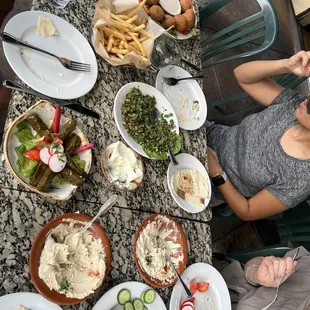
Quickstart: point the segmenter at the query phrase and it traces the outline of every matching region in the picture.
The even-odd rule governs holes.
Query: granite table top
[[[89,140],[95,142],[96,146],[93,151],[93,159],[90,176],[96,185],[94,189],[92,184],[86,181],[78,190],[72,199],[93,202],[103,202],[105,198],[104,191],[108,185],[101,172],[100,165],[100,156],[105,147],[111,143],[122,139],[115,124],[113,113],[113,103],[115,95],[122,86],[129,82],[138,81],[155,86],[156,74],[143,70],[138,70],[134,68],[114,67],[110,65],[97,55],[98,69],[98,79],[93,89],[85,96],[79,99],[80,103],[89,108],[94,110],[100,114],[100,120],[96,120],[67,109],[64,113],[74,118],[79,126],[86,134]],[[141,188],[133,193],[122,193],[128,208],[152,212],[162,212],[186,218],[209,222],[211,218],[211,212],[209,208],[200,213],[190,214],[182,210],[174,201],[169,192],[166,175],[169,161],[155,161],[144,159],[145,169],[145,177]],[[71,1],[65,9],[56,9],[50,5],[48,0],[33,0],[32,9],[46,11],[57,15],[74,25],[84,36],[88,38],[96,0],[79,0]],[[181,130],[182,142],[182,152],[194,155],[207,167],[207,153],[206,132],[204,126],[200,129],[195,131],[187,131]],[[38,99],[30,95],[14,92],[9,106],[6,127],[17,117],[37,101]],[[198,66],[201,66],[199,35],[188,40],[179,41],[183,54],[182,56]],[[1,146],[0,151],[0,186],[10,188],[25,190],[24,186],[17,183],[9,172],[4,161],[3,150]],[[198,74],[185,64],[184,68],[192,74]]]
[[[47,222],[60,215],[65,213],[80,212],[94,217],[100,206],[95,203],[80,201],[69,201],[60,207],[57,203],[47,202],[43,197],[33,201],[27,192],[11,189],[2,188],[0,192],[1,206],[7,206],[0,209],[0,280],[0,296],[17,292],[36,292],[30,278],[28,260],[32,243],[38,232]],[[90,310],[102,295],[108,290],[118,284],[128,281],[136,281],[143,282],[134,262],[133,255],[133,238],[142,220],[152,214],[148,212],[143,212],[121,207],[124,198],[119,196],[118,204],[100,218],[100,223],[108,235],[112,252],[112,263],[110,272],[104,284],[94,296],[76,306],[63,306],[62,308],[68,310]],[[189,260],[188,265],[198,262],[211,263],[211,237],[210,228],[207,223],[177,218],[183,229],[188,240],[189,250]],[[173,288],[171,288],[157,290],[164,301],[167,305]]]
[[[16,181],[9,172],[5,163],[2,145],[0,149],[0,280],[0,296],[10,293],[36,291],[30,280],[28,260],[32,242],[39,230],[50,220],[63,213],[80,212],[92,216],[97,212],[101,205],[114,190],[105,191],[108,185],[101,172],[99,158],[106,145],[121,139],[116,127],[113,115],[113,101],[117,92],[124,84],[135,81],[144,82],[154,86],[156,74],[150,72],[121,67],[112,67],[97,55],[98,67],[98,79],[92,91],[77,101],[100,114],[100,120],[95,120],[68,110],[63,113],[77,120],[78,125],[96,145],[93,151],[93,160],[90,174],[95,186],[87,180],[78,190],[70,200],[63,202],[50,200],[28,190]],[[189,264],[197,262],[211,263],[211,233],[207,223],[211,218],[211,212],[209,208],[199,214],[190,214],[179,208],[170,195],[167,184],[166,173],[169,162],[144,159],[145,169],[145,176],[142,186],[134,192],[126,193],[118,193],[118,203],[99,220],[106,231],[111,242],[112,256],[112,265],[108,278],[95,296],[76,306],[62,308],[84,310],[91,309],[96,302],[107,290],[120,283],[127,281],[143,281],[138,272],[133,260],[132,249],[133,236],[143,219],[154,213],[164,213],[174,216],[183,228],[189,243]],[[87,39],[88,37],[96,0],[74,0],[64,9],[56,9],[50,5],[48,0],[33,0],[32,9],[46,11],[57,15],[74,25]],[[194,131],[181,131],[183,142],[182,151],[194,155],[207,167],[207,146],[204,128]],[[14,92],[9,106],[6,127],[17,117],[37,101],[35,97]],[[199,37],[199,36],[180,43],[184,58],[201,67]],[[169,301],[172,288],[157,291],[166,303]],[[192,74],[197,74],[189,67],[183,67]]]

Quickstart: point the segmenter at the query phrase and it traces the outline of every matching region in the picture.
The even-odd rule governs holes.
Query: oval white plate
[[[195,130],[203,126],[207,116],[207,103],[203,92],[197,81],[193,80],[185,81],[181,81],[174,86],[170,86],[165,83],[163,79],[165,77],[181,78],[186,77],[192,77],[187,71],[180,67],[176,66],[166,66],[159,71],[156,78],[156,88],[165,95],[165,96],[171,104],[176,113],[178,119],[179,127],[186,130]],[[195,112],[192,108],[194,100],[199,101],[199,111]]]
[[[93,87],[96,81],[98,72],[97,64],[95,55],[90,45],[81,33],[74,27],[63,19],[55,15],[39,11],[28,11],[19,14],[10,19],[5,27],[4,31],[30,44],[48,51],[61,57],[65,57],[74,61],[91,64],[91,73],[85,73],[67,69],[55,58],[31,49],[23,48],[7,43],[3,43],[4,53],[10,65],[16,74],[28,85],[39,92],[51,97],[65,99],[71,99],[80,97],[88,93]],[[39,36],[37,33],[37,25],[39,16],[43,16],[51,19],[59,34],[58,36],[46,37]]]
[[[123,86],[118,92],[115,98],[114,103],[114,116],[116,123],[118,129],[124,139],[129,146],[141,155],[145,157],[150,158],[143,150],[141,145],[137,143],[134,139],[130,137],[122,123],[122,119],[121,110],[122,102],[125,98],[127,93],[129,93],[132,88],[139,88],[143,95],[147,95],[154,96],[156,100],[156,107],[159,112],[168,114],[172,113],[173,115],[172,117],[166,118],[169,123],[170,118],[174,121],[176,134],[179,134],[179,127],[178,123],[177,118],[173,109],[169,102],[164,95],[155,88],[150,85],[144,83],[136,82],[132,82]]]
[[[36,310],[61,310],[63,309],[59,306],[49,301],[42,296],[38,294],[26,292],[20,292],[22,293],[17,293],[5,295],[0,297],[1,310],[16,310],[17,306],[21,305],[27,308],[27,309]]]
[[[48,124],[50,120],[53,120],[55,112],[55,108],[47,101],[40,101],[27,110],[11,124],[5,135],[4,144],[4,151],[5,159],[10,171],[17,180],[27,188],[40,194],[46,197],[58,200],[67,200],[72,196],[78,187],[71,184],[58,185],[51,189],[45,193],[39,191],[34,187],[29,184],[29,180],[20,173],[17,164],[18,157],[14,149],[21,144],[15,134],[18,124],[32,114],[37,113],[44,123]],[[86,162],[85,167],[85,171],[88,173],[90,169],[92,160],[92,151],[89,149],[79,154],[80,158]],[[87,138],[77,125],[73,133],[77,134],[81,139],[83,145],[89,142]],[[61,118],[60,125],[63,125],[70,119],[62,115]]]
[[[205,282],[209,282],[210,286],[207,292],[203,293],[197,292],[194,294],[195,300],[195,310],[231,310],[231,305],[229,292],[226,284],[220,273],[213,267],[211,265],[203,263],[197,263],[190,266],[186,269],[182,275],[182,279],[184,280],[186,284],[195,279],[195,280]],[[170,302],[170,310],[179,310],[181,303],[187,299],[184,293],[183,289],[179,280],[174,287],[171,297]]]
[[[140,298],[141,294],[145,291],[152,288],[147,285],[143,283],[137,282],[126,282],[116,286],[111,289],[101,297],[92,310],[101,310],[105,309],[118,310],[123,310],[122,306],[118,304],[117,297],[120,290],[124,289],[128,289],[131,293],[131,297],[132,299],[136,298]],[[163,301],[156,291],[156,299],[152,304],[148,304],[147,307],[148,310],[166,310],[166,307]]]
[[[190,213],[198,213],[202,211],[206,208],[210,201],[211,195],[211,185],[209,177],[207,172],[202,163],[198,159],[191,155],[186,153],[182,153],[175,156],[180,165],[175,166],[170,163],[168,168],[167,175],[167,179],[168,187],[172,196],[175,201],[181,208]],[[178,196],[174,191],[171,182],[172,182],[172,178],[175,172],[179,170],[184,170],[184,169],[188,170],[189,169],[196,170],[208,176],[208,182],[209,196],[205,200],[205,204],[203,208],[196,206],[190,204]]]
[[[168,14],[173,15],[173,16],[181,13],[181,6],[179,0],[168,0],[170,1],[164,0],[160,0],[159,3],[160,5]]]

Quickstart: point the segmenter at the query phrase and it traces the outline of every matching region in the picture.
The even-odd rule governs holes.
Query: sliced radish
[[[183,303],[181,306],[181,310],[182,309],[187,306],[189,306],[193,308],[194,310],[194,304],[190,302],[185,302],[187,303]]]
[[[54,141],[51,145],[50,150],[51,155],[58,153],[62,153],[64,152],[64,148],[62,144],[55,142]]]
[[[49,163],[48,162],[50,168],[53,172],[57,173],[63,170],[66,165],[67,161],[66,155],[62,153],[58,153],[56,154],[55,154],[50,158]]]
[[[51,156],[50,151],[49,153],[49,148],[50,147],[47,146],[43,147],[40,151],[40,157],[41,161],[47,165],[48,165],[49,160]]]
[[[181,307],[181,310],[193,310],[195,309],[191,306],[186,305],[186,306]]]

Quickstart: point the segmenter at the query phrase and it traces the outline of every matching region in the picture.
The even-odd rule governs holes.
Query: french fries
[[[152,37],[152,34],[151,34],[145,30],[147,20],[143,19],[141,23],[138,23],[138,13],[140,9],[142,9],[146,2],[146,0],[143,0],[139,5],[126,15],[123,14],[121,15],[111,13],[111,23],[102,25],[99,30],[102,36],[101,43],[108,52],[110,56],[114,56],[123,59],[129,52],[134,52],[138,54],[144,62],[148,62],[150,60],[147,57],[146,51],[141,43]]]

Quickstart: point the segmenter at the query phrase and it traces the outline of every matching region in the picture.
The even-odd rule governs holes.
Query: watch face
[[[212,177],[212,182],[215,187],[221,186],[221,185],[225,184],[225,180],[223,176],[217,176],[213,178]]]

